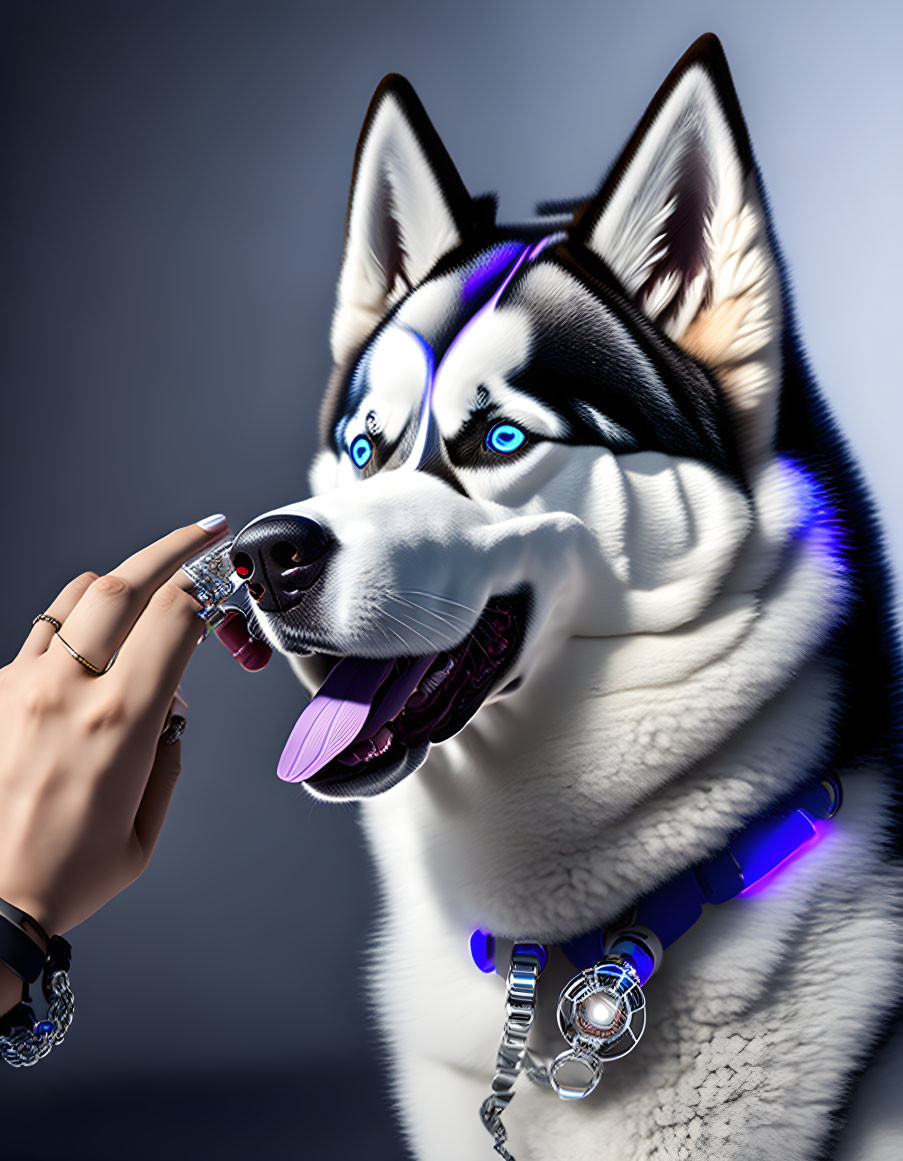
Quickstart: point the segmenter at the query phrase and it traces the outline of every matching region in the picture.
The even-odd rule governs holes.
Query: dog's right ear
[[[331,335],[333,359],[340,365],[355,351],[384,315],[410,288],[419,283],[442,256],[459,245],[474,216],[474,204],[438,135],[407,79],[392,73],[381,81],[369,106],[357,146],[346,220],[345,245]]]

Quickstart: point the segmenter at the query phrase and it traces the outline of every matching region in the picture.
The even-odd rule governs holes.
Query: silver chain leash
[[[506,1147],[507,1131],[502,1122],[502,1115],[513,1097],[515,1083],[525,1063],[527,1043],[535,1012],[537,981],[544,965],[536,951],[528,945],[515,945],[511,956],[506,985],[506,1019],[498,1050],[495,1075],[492,1082],[492,1092],[481,1105],[480,1116],[485,1128],[495,1138],[493,1149],[506,1161],[516,1161]]]

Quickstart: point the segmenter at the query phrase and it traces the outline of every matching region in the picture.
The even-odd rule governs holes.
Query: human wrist
[[[0,960],[0,1016],[4,1015],[21,1001],[23,988],[23,980],[5,963]]]

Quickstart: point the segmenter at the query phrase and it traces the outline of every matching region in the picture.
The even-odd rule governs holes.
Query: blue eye
[[[486,437],[486,447],[493,451],[505,454],[510,453],[520,448],[525,441],[526,435],[520,428],[508,423],[500,423],[491,428]]]
[[[370,441],[366,436],[360,435],[351,443],[350,453],[353,461],[358,468],[363,468],[369,461],[372,455],[373,447]]]

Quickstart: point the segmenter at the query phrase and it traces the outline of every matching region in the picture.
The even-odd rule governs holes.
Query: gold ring
[[[56,637],[74,659],[94,675],[101,675],[107,672],[112,664],[112,658],[108,665],[102,669],[96,666],[78,652],[67,642],[61,636],[59,630],[57,630]]]
[[[33,627],[39,621],[45,621],[52,624],[54,626],[57,633],[62,629],[62,623],[54,617],[46,613],[42,613],[34,618],[32,623]]]

